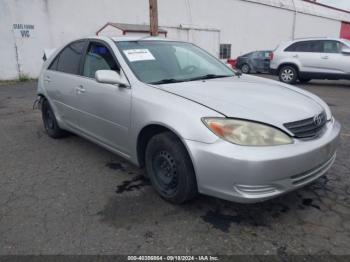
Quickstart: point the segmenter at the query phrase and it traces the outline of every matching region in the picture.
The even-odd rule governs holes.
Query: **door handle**
[[[85,93],[86,90],[85,89],[82,85],[80,85],[76,87],[76,91],[78,95],[79,94]]]
[[[49,76],[45,76],[44,78],[44,82],[51,82],[51,80]]]
[[[293,55],[293,58],[298,58],[298,57],[297,53],[296,55]]]
[[[330,57],[326,56],[323,56],[320,58],[324,59],[328,59]]]

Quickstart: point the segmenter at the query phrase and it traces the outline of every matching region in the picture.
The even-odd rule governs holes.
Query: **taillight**
[[[272,51],[269,56],[269,60],[272,61],[274,57],[274,53]]]

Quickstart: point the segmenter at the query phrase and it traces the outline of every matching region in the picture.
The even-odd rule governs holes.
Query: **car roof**
[[[137,36],[139,37],[133,36],[92,36],[87,38],[91,39],[95,39],[106,40],[106,39],[111,40],[115,42],[132,41],[140,41],[138,40],[147,41],[179,41],[161,37],[145,36]]]
[[[311,41],[324,40],[328,40],[339,41],[344,42],[345,39],[334,37],[308,37],[306,38],[296,38],[292,40],[282,42],[277,46],[275,50],[280,49],[282,49],[294,43],[306,41]]]
[[[295,39],[288,42],[292,42],[307,41],[308,41],[317,40],[315,41],[320,40],[338,40],[336,41],[342,40],[341,38],[333,37],[309,37],[307,38],[295,38]]]

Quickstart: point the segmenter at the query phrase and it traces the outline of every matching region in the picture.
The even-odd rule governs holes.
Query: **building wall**
[[[340,31],[341,23],[340,21],[314,16],[306,14],[297,14],[296,25],[295,36],[296,38],[309,37],[340,37]]]
[[[167,29],[170,37],[194,42],[217,55],[220,42],[232,44],[232,57],[257,49],[273,49],[281,42],[295,37],[318,36],[339,36],[341,24],[341,20],[350,22],[350,14],[345,13],[310,4],[300,0],[255,0],[158,0],[159,14],[159,25]],[[41,69],[43,48],[55,48],[73,39],[94,34],[98,29],[108,21],[113,22],[140,24],[149,24],[148,0],[25,0],[0,0],[0,79],[13,79],[21,76],[37,77]],[[295,8],[297,12],[295,21]]]

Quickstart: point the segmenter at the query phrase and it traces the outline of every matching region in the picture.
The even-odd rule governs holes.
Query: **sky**
[[[317,2],[331,6],[346,10],[350,11],[350,0],[319,0],[315,1]]]

